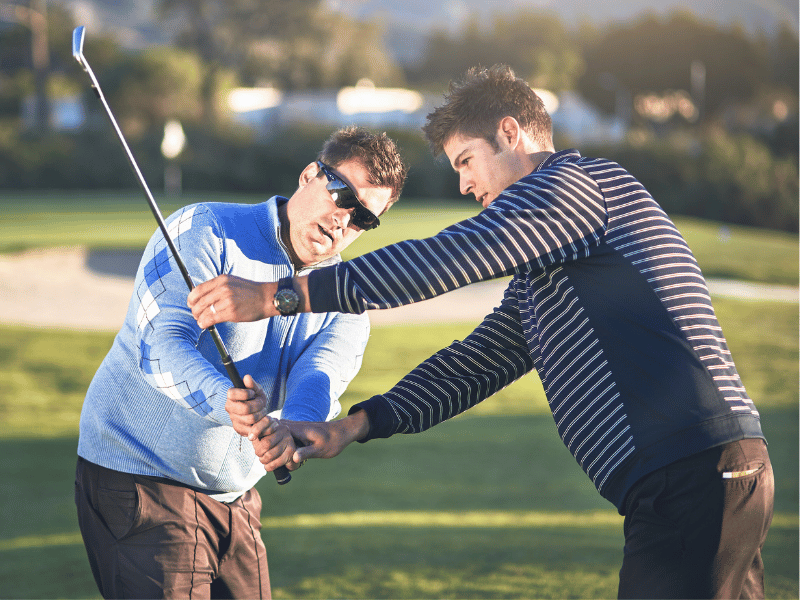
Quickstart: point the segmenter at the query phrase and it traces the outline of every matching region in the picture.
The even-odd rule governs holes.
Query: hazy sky
[[[448,23],[456,24],[475,11],[484,14],[498,11],[511,12],[520,6],[554,11],[566,19],[591,17],[600,22],[627,20],[648,12],[665,14],[676,8],[686,8],[701,17],[723,23],[738,21],[749,29],[770,29],[782,21],[789,21],[797,31],[798,13],[798,0],[613,0],[609,2],[600,2],[594,0],[449,0],[442,2],[432,2],[428,0],[325,0],[329,6],[355,16],[370,17],[382,15],[389,21],[406,24],[416,24],[419,28],[444,27]]]
[[[760,30],[772,33],[781,22],[789,21],[796,32],[798,28],[798,0],[498,0],[446,0],[438,2],[427,0],[323,0],[327,5],[355,17],[383,20],[394,32],[389,41],[395,47],[402,41],[406,46],[403,54],[412,55],[418,52],[419,39],[432,29],[456,29],[472,14],[477,13],[485,17],[499,11],[509,13],[522,8],[540,9],[555,12],[567,23],[590,17],[601,25],[609,22],[629,20],[648,12],[664,15],[677,8],[686,8],[699,17],[723,24],[739,22],[752,34]],[[69,6],[78,20],[93,32],[112,29],[123,44],[129,47],[140,47],[159,42],[167,42],[166,33],[155,26],[156,19],[153,8],[157,0],[50,0]]]

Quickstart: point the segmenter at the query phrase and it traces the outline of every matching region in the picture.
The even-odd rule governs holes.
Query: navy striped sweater
[[[622,512],[626,493],[641,476],[677,460],[718,445],[745,438],[762,437],[759,416],[740,379],[712,307],[705,281],[690,249],[670,219],[640,183],[615,162],[581,157],[574,149],[550,155],[537,169],[506,189],[487,209],[424,240],[407,240],[309,275],[312,310],[351,312],[393,307],[426,299],[474,282],[513,274],[501,303],[469,336],[432,355],[388,391],[354,407],[366,410],[372,427],[368,439],[422,431],[470,408],[535,368],[540,376],[561,439],[603,496]]]

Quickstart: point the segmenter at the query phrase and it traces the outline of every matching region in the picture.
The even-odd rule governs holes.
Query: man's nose
[[[473,191],[473,184],[470,178],[464,175],[460,175],[460,191],[462,195],[467,195]]]
[[[354,207],[349,209],[337,208],[333,214],[333,218],[335,225],[341,229],[346,229],[349,225],[351,221],[353,213],[355,209]]]

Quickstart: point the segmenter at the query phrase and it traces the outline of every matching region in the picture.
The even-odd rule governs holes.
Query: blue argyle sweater
[[[236,435],[224,406],[230,383],[211,335],[199,328],[187,306],[188,289],[159,230],[148,243],[139,266],[125,322],[91,383],[82,408],[78,452],[87,461],[122,472],[168,478],[207,492],[219,500],[232,500],[252,487],[265,473],[249,441]],[[338,398],[359,369],[369,332],[367,316],[326,313],[271,318],[251,323],[224,323],[216,326],[241,375],[250,374],[264,389],[271,411],[280,411],[286,419],[323,421],[335,417],[340,409]],[[257,281],[274,281],[293,274],[292,264],[280,240],[277,203],[286,199],[276,197],[256,205],[212,203],[187,206],[166,220],[170,234],[195,284],[225,273]]]
[[[500,305],[464,340],[456,341],[426,360],[388,391],[352,408],[366,410],[372,427],[368,439],[424,430],[470,408],[535,368],[540,376],[561,439],[601,494],[622,511],[626,492],[644,475],[677,460],[718,445],[745,438],[762,437],[759,414],[743,386],[713,310],[706,284],[692,253],[673,223],[640,183],[616,163],[582,157],[573,149],[552,154],[530,174],[509,187],[484,210],[428,239],[407,240],[309,274],[312,310],[339,310],[356,313],[417,302],[477,281],[513,275]]]

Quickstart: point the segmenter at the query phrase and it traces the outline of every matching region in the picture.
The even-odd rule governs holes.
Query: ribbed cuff
[[[336,265],[313,270],[308,276],[309,303],[313,313],[337,312],[342,312],[338,302],[336,270]]]
[[[370,429],[366,437],[360,440],[359,443],[364,443],[372,439],[385,438],[391,437],[395,432],[396,428],[396,424],[391,412],[387,410],[386,400],[381,395],[377,395],[365,401],[354,405],[349,410],[348,415],[363,409],[367,414],[369,421]]]

